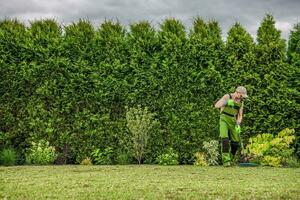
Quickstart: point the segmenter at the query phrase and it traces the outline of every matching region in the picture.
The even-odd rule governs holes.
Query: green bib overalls
[[[236,124],[236,120],[239,110],[242,106],[242,102],[236,103],[238,102],[234,102],[234,106],[233,107],[226,105],[221,113],[220,118],[220,137],[222,141],[222,160],[224,165],[225,165],[229,164],[230,166],[231,157],[234,156],[239,146],[240,140],[240,133],[236,132],[235,128]],[[229,95],[231,100],[231,95]]]

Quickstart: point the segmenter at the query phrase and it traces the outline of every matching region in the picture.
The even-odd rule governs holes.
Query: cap
[[[242,86],[238,86],[236,89],[236,93],[237,92],[241,93],[243,98],[247,98],[248,97],[246,88]]]

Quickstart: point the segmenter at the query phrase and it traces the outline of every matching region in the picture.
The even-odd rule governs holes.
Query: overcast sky
[[[148,20],[152,25],[156,27],[166,18],[173,17],[182,21],[187,29],[191,27],[194,17],[199,16],[206,20],[213,19],[218,21],[222,27],[223,37],[226,37],[227,32],[232,25],[236,22],[240,22],[254,38],[259,25],[266,13],[270,13],[275,17],[276,23],[276,27],[282,31],[282,37],[288,39],[289,32],[293,25],[300,22],[300,0],[181,0],[88,0],[0,0],[0,15],[1,19],[6,17],[13,18],[17,18],[27,23],[30,20],[46,18],[53,18],[63,24],[67,24],[78,21],[78,19],[89,19],[96,27],[106,19],[118,20],[124,25],[144,20]]]

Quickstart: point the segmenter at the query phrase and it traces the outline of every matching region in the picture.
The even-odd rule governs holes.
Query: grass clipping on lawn
[[[30,166],[0,167],[0,199],[111,199],[299,199],[300,189],[300,168],[278,168],[264,167],[250,168],[232,167],[228,168],[220,167],[174,166],[167,166],[145,165],[139,166],[135,165],[117,166],[66,166]]]

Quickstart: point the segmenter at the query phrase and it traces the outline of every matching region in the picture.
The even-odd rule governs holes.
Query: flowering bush
[[[49,146],[49,142],[44,140],[41,140],[37,143],[33,142],[32,141],[31,146],[26,155],[26,163],[29,164],[37,164],[42,165],[53,164],[57,156],[57,155],[55,152],[55,148],[51,146]]]

